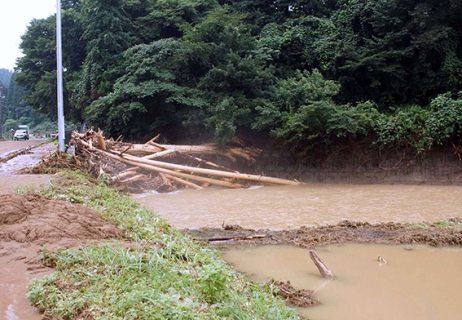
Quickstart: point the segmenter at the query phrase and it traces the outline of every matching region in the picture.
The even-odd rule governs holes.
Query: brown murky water
[[[371,223],[388,222],[419,222],[426,221],[433,222],[453,217],[462,217],[462,209],[459,202],[462,197],[462,187],[454,186],[420,186],[398,185],[343,185],[309,184],[298,186],[281,186],[234,190],[190,190],[169,194],[153,194],[135,198],[138,202],[154,210],[178,228],[220,227],[223,221],[229,224],[238,224],[243,227],[256,229],[265,228],[278,230],[320,224],[336,224],[342,220],[367,221]]]
[[[265,282],[273,278],[277,280],[290,281],[295,288],[315,290],[315,296],[323,304],[307,309],[299,309],[300,313],[314,320],[330,320],[334,319],[353,320],[391,320],[433,320],[437,319],[454,320],[462,320],[462,306],[460,302],[462,298],[462,249],[438,249],[422,246],[405,247],[401,246],[347,244],[342,246],[337,245],[316,249],[318,254],[334,274],[335,278],[330,282],[321,278],[316,268],[310,259],[307,250],[295,247],[283,246],[271,246],[231,250],[223,253],[223,258],[241,271],[247,273],[253,281]],[[377,261],[378,254],[387,261],[386,265]]]
[[[40,188],[41,186],[48,185],[52,179],[52,175],[19,175],[13,174],[19,170],[28,167],[32,167],[38,164],[45,157],[51,154],[57,148],[52,144],[46,144],[31,150],[31,153],[20,155],[4,163],[0,163],[0,194],[9,193],[13,192],[15,189],[29,187]],[[42,142],[42,140],[31,140],[29,141],[5,141],[0,143],[0,152],[5,150],[15,148],[19,149],[31,145],[37,144]]]

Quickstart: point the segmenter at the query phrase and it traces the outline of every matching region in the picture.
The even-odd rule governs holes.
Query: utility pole
[[[2,114],[2,105],[4,97],[3,88],[4,90],[4,86],[0,81],[0,139],[4,138],[3,137],[3,131]]]
[[[57,97],[58,119],[58,146],[60,152],[64,152],[64,143],[65,135],[64,124],[63,101],[63,84],[62,80],[63,76],[62,57],[62,47],[61,24],[61,0],[57,0],[56,30],[57,54]]]

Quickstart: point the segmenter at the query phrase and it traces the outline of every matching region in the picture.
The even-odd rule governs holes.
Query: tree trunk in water
[[[332,280],[333,278],[333,274],[320,258],[318,257],[314,251],[311,250],[309,251],[310,257],[316,266],[323,277],[327,279]]]

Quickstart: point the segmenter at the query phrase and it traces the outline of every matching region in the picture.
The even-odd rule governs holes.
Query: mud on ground
[[[41,260],[41,255],[47,251],[53,251],[58,248],[75,248],[100,242],[105,239],[118,238],[124,233],[112,223],[106,220],[97,213],[83,206],[63,201],[53,200],[47,197],[32,193],[24,195],[10,194],[0,195],[0,269],[0,315],[6,315],[8,319],[21,319],[28,320],[41,319],[40,315],[36,309],[30,306],[25,296],[26,292],[26,286],[32,278],[41,277],[52,272]]]
[[[299,229],[278,231],[270,230],[262,230],[244,229],[237,226],[219,228],[203,228],[195,230],[182,230],[186,235],[199,240],[205,240],[216,237],[242,237],[254,235],[266,235],[266,237],[246,240],[245,243],[251,245],[266,245],[287,244],[307,248],[312,248],[337,243],[355,242],[360,243],[393,244],[424,244],[434,246],[462,246],[462,218],[451,218],[439,223],[428,223],[410,224],[389,222],[389,223],[371,224],[367,222],[343,221],[336,225],[331,225],[316,227],[303,227]],[[243,241],[221,241],[212,243],[224,248],[243,244]]]

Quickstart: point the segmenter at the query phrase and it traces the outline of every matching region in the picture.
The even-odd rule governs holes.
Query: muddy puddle
[[[23,175],[15,174],[18,170],[35,166],[45,157],[51,154],[57,148],[52,144],[46,144],[33,149],[29,152],[15,157],[6,162],[0,163],[0,194],[11,193],[16,189],[29,188],[41,188],[41,186],[48,185],[53,178],[49,175]],[[28,146],[27,144],[15,141],[15,142],[8,141],[6,142],[2,142],[3,149],[0,148],[0,151],[6,148],[5,146],[12,148],[14,145],[16,148]],[[32,141],[37,144],[42,141],[38,140]]]
[[[19,155],[15,157],[4,163],[0,163],[0,176],[14,173],[19,170],[26,168],[33,167],[40,163],[43,158],[49,156],[56,151],[56,146],[50,143],[32,149],[25,154]],[[14,142],[19,150],[21,145],[20,146],[19,142]],[[43,142],[39,140],[35,140],[36,143]]]
[[[462,217],[460,202],[462,195],[462,188],[455,186],[421,186],[399,185],[344,185],[308,184],[299,186],[264,187],[252,189],[230,190],[190,190],[169,194],[152,194],[142,197],[136,197],[137,201],[158,213],[178,228],[220,227],[223,221],[231,225],[239,225],[245,228],[281,230],[315,225],[335,224],[342,220],[367,221],[371,223],[388,222],[408,222],[412,223],[426,221],[433,222],[451,217]]]
[[[310,308],[298,309],[299,313],[314,320],[330,320],[334,319],[357,320],[383,319],[406,320],[462,319],[462,308],[460,302],[462,295],[462,248],[433,248],[426,246],[399,246],[356,244],[324,246],[315,250],[334,274],[335,278],[330,282],[321,278],[306,249],[289,246],[265,246],[242,249],[235,249],[223,252],[223,258],[242,272],[246,273],[253,281],[266,282],[271,279],[289,281],[296,289],[310,289],[315,291],[314,298],[320,300],[321,304]],[[379,255],[386,259],[386,264],[377,260]]]

